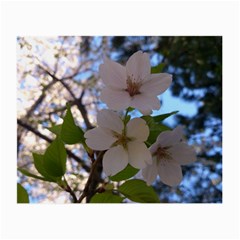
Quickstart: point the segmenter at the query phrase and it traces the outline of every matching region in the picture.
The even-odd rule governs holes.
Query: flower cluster
[[[96,128],[89,130],[85,133],[86,143],[92,150],[106,151],[103,157],[103,170],[107,176],[112,176],[120,172],[129,164],[135,168],[142,170],[142,176],[149,186],[156,178],[158,174],[162,182],[171,186],[175,186],[181,182],[182,176],[181,165],[193,162],[196,158],[193,148],[187,145],[183,140],[182,128],[178,126],[175,130],[161,132],[156,141],[148,149],[146,144],[149,134],[149,127],[143,118],[134,118],[129,120],[127,108],[131,107],[138,110],[144,115],[150,115],[152,111],[160,109],[160,103],[158,96],[168,89],[172,81],[172,76],[167,73],[151,74],[151,68],[148,54],[138,51],[131,56],[127,62],[125,67],[107,58],[104,61],[99,70],[101,79],[105,85],[101,93],[101,100],[106,103],[109,109],[100,110],[97,116],[97,121],[98,125]],[[126,114],[122,118],[118,111],[126,110]]]

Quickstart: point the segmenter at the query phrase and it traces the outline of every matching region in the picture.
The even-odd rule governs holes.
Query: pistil
[[[157,156],[157,159],[160,165],[165,165],[166,163],[167,162],[172,159],[171,155],[167,150],[170,148],[168,147],[159,147],[157,150],[155,155]]]
[[[129,94],[132,97],[136,95],[142,93],[139,91],[141,86],[141,82],[134,81],[136,80],[131,78],[132,77],[128,77],[126,82],[127,84],[127,89],[125,89]]]

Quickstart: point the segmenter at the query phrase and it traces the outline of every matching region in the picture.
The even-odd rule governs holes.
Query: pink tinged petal
[[[171,155],[174,161],[179,164],[183,165],[193,163],[195,160],[196,162],[196,155],[195,151],[193,147],[188,145],[187,144],[182,142],[182,143],[177,144],[168,149],[168,151]]]
[[[158,173],[160,177],[160,180],[165,184],[171,186],[171,187],[176,186],[181,183],[182,177],[182,171],[180,165],[175,163],[174,162],[170,160],[166,160],[166,161],[161,160],[159,164],[158,165]]]
[[[130,120],[127,125],[126,130],[127,128],[127,132],[126,136],[131,138],[135,141],[143,142],[147,140],[149,135],[149,129],[146,123],[143,119],[139,118],[135,118],[131,120]]]
[[[152,158],[151,154],[149,150],[144,143],[134,142],[129,142],[127,145],[129,159],[129,163],[134,167],[138,169],[142,169],[146,167],[147,163],[151,164],[152,162]]]
[[[142,94],[138,94],[133,97],[131,103],[131,107],[133,107],[137,109],[144,115],[150,115],[152,111],[152,110],[156,110],[160,109],[160,103],[159,99],[155,96]]]
[[[152,110],[148,109],[141,109],[140,111],[144,116],[151,115],[152,114]]]
[[[181,142],[179,141],[183,140],[183,126],[179,125],[181,126],[178,126],[174,129],[173,130],[174,140],[175,138],[176,143]]]
[[[121,90],[114,90],[110,88],[106,87],[105,89],[104,87],[101,93],[100,99],[107,104],[110,109],[117,110],[123,110],[130,106],[130,104],[131,98],[127,91]]]
[[[117,113],[110,110],[104,109],[99,112],[98,113],[97,118],[97,122],[100,127],[109,129],[121,134],[124,127],[123,121],[121,119]]]
[[[131,56],[127,62],[126,66],[127,74],[133,80],[142,82],[150,77],[150,71],[151,67],[150,64],[149,55],[146,53],[141,52],[143,51],[138,51]]]
[[[154,155],[157,151],[160,146],[156,141],[155,143],[151,145],[149,149],[152,155]]]
[[[122,146],[118,145],[118,146],[111,148],[104,154],[103,159],[103,170],[106,174],[107,176],[111,176],[116,174],[122,170],[127,166],[128,162],[128,155],[126,151]]]
[[[105,129],[98,127],[87,131],[84,135],[84,136],[86,139],[86,144],[91,148],[95,150],[104,150],[109,149],[109,148],[117,139],[111,135],[107,134],[109,133],[103,130]]]
[[[142,175],[144,179],[148,185],[151,185],[157,177],[158,174],[157,169],[156,158],[153,158],[153,161],[151,165],[147,165],[142,171]]]
[[[162,73],[158,74],[151,74],[150,80],[145,82],[144,83],[140,88],[140,92],[142,93],[155,95],[159,95],[168,89],[172,82],[172,75],[165,73]]]
[[[183,138],[183,128],[180,126],[179,126],[173,130],[161,132],[156,141],[159,145],[163,147],[166,146],[172,146],[176,144],[180,143],[180,142]]]
[[[99,73],[102,80],[104,84],[110,87],[118,89],[126,89],[127,85],[126,84],[127,76],[126,72],[126,68],[119,64],[115,62],[114,62],[107,58],[105,58],[104,63],[105,64],[101,64],[99,68]]]
[[[169,147],[175,144],[176,144],[177,140],[174,136],[173,131],[169,130],[167,131],[161,132],[159,136],[157,138],[156,142],[157,142],[159,146],[164,147]],[[179,144],[179,141],[178,142]]]

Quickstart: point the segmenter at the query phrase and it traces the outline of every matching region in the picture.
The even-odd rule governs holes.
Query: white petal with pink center
[[[100,99],[107,104],[110,109],[117,110],[123,110],[128,107],[132,107],[138,109],[142,114],[146,115],[150,114],[154,110],[158,110],[160,107],[160,102],[157,96],[161,94],[168,89],[172,81],[172,75],[165,73],[155,74],[151,74],[151,69],[149,57],[148,53],[143,53],[142,51],[138,51],[131,56],[127,62],[125,67],[118,64],[108,59],[105,59],[103,64],[100,67],[100,76],[102,80],[105,85],[105,87],[102,91]]]
[[[165,131],[160,134],[157,139],[155,143],[150,147],[150,151],[153,157],[153,163],[147,165],[147,167],[142,170],[143,177],[149,186],[156,178],[152,175],[156,176],[156,170],[159,176],[160,176],[160,180],[165,184],[171,186],[175,186],[181,183],[182,177],[181,165],[193,163],[196,159],[196,155],[193,147],[189,146],[187,143],[183,142],[182,128],[180,126],[171,131]],[[152,173],[153,175],[149,174]]]
[[[123,121],[117,113],[110,110],[102,110],[98,113],[97,120],[99,126],[93,129],[89,130],[85,133],[86,143],[88,146],[94,150],[107,150],[103,157],[103,171],[109,176],[114,175],[122,170],[129,164],[136,168],[140,169],[145,168],[147,164],[152,162],[151,158],[151,154],[149,150],[143,142],[147,140],[149,133],[149,129],[145,121],[141,118],[137,118],[131,119],[124,127]]]

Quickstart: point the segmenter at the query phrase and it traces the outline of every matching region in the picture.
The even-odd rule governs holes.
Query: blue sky
[[[195,115],[197,112],[197,107],[195,102],[193,102],[185,101],[180,98],[173,96],[172,95],[170,90],[169,89],[161,95],[160,96],[159,98],[162,100],[162,105],[160,109],[161,110],[155,111],[154,110],[153,115],[156,115],[168,113],[174,111],[179,111],[178,115],[179,114],[190,117]],[[165,120],[165,123],[170,124],[168,125],[173,126],[175,125],[174,116],[171,116]]]

